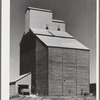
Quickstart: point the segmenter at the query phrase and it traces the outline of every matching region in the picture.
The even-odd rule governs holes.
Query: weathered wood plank
[[[48,53],[46,52],[48,52],[46,47],[39,42],[41,41],[36,40],[36,89],[38,93],[39,91],[39,95],[47,95],[48,93],[48,80],[47,82],[48,78],[48,66],[47,61],[48,63],[47,59],[48,61],[47,56]]]

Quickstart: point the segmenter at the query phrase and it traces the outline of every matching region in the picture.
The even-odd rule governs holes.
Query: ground
[[[50,97],[52,96],[46,97],[47,96],[42,97],[34,95],[25,96],[21,96],[17,95],[16,96],[12,96],[11,95],[10,100],[96,100],[96,97],[94,96],[73,96],[61,97],[62,96],[56,97],[54,96]]]

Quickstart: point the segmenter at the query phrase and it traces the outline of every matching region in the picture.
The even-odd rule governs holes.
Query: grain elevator
[[[24,33],[20,43],[20,75],[30,72],[32,73],[31,80],[31,85],[32,93],[36,93],[38,91],[39,95],[56,96],[63,96],[76,95],[80,95],[82,91],[83,92],[89,93],[89,83],[90,79],[89,74],[90,70],[89,69],[90,66],[89,61],[89,52],[90,52],[89,48],[88,48],[78,41],[72,36],[65,31],[65,22],[61,20],[57,20],[53,19],[53,15],[51,10],[42,9],[30,7],[29,6],[26,10],[25,15],[25,33]]]

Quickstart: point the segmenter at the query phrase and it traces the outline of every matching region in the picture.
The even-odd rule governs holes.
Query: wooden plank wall
[[[63,77],[62,75],[63,79],[63,84],[62,82],[63,86],[63,95],[76,95],[76,50],[68,49],[63,49],[63,61],[62,59],[63,65]]]
[[[49,59],[48,63],[48,67],[49,69],[48,70],[49,74],[48,78],[49,78],[48,82],[49,80],[48,84],[49,82],[49,87],[48,85],[49,89],[49,95],[52,95],[50,96],[55,95],[55,96],[58,95],[62,95],[62,49],[58,48],[49,48],[48,53],[48,61]]]
[[[31,89],[33,90],[30,92],[34,93],[35,91],[35,35],[34,37],[33,33],[30,32],[28,33],[24,36],[23,36],[20,46],[20,75],[25,74],[29,72],[33,73],[32,74],[32,78],[31,76],[32,79],[31,80],[32,84],[31,82],[32,86]]]
[[[49,95],[74,95],[81,94],[81,90],[82,88],[84,92],[88,92],[89,94],[89,58],[88,51],[80,50],[71,49],[55,48],[49,48],[48,51],[48,70],[49,74],[48,72],[49,78],[48,76],[49,80],[48,78]]]
[[[36,40],[36,90],[39,94],[40,95],[48,95],[48,80],[47,82],[48,78],[48,70],[47,59],[48,61],[47,56],[47,47],[42,44],[39,40]]]
[[[32,80],[31,78],[32,84],[32,93],[37,91],[40,95],[70,95],[81,94],[82,90],[88,93],[89,93],[89,79],[90,81],[89,72],[89,51],[83,50],[68,49],[58,48],[47,48],[40,40],[36,39],[37,38],[30,33],[29,32],[22,40],[20,46],[20,75],[24,74],[28,72],[32,72]]]
[[[81,91],[88,93],[89,93],[89,80],[90,82],[89,76],[89,72],[90,74],[89,69],[89,65],[90,67],[89,62],[89,51],[79,50],[77,50],[77,94],[81,95],[80,94],[83,92]]]

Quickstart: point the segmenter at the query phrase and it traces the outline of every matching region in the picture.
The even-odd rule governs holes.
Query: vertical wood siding
[[[89,93],[89,79],[90,81],[89,72],[89,51],[83,50],[70,49],[58,48],[46,47],[43,43],[30,33],[29,32],[22,40],[20,46],[20,75],[24,74],[28,72],[32,72],[32,77],[31,82],[32,80],[32,94],[33,92],[37,92],[41,95],[49,95],[54,96],[66,95],[66,96],[70,95],[74,95],[81,94],[82,90],[85,92]]]
[[[49,70],[48,68],[49,74],[49,81],[48,79],[49,83],[49,95],[62,95],[62,49],[56,48],[49,48],[48,55],[49,53],[48,57],[48,61],[49,59],[48,64],[49,64],[48,66]]]
[[[90,67],[89,62],[89,51],[77,50],[77,94],[79,95],[83,92],[81,91],[88,93],[89,93],[89,65]]]
[[[76,95],[76,50],[68,49],[63,49],[63,62],[62,60],[63,64],[63,95]]]
[[[31,81],[32,82],[31,85],[32,83],[31,89],[32,87],[32,91],[30,92],[34,93],[35,91],[35,47],[36,49],[35,44],[35,35],[34,37],[33,33],[29,32],[28,34],[27,32],[27,36],[26,34],[22,39],[20,46],[20,75],[25,74],[29,72],[33,73],[32,74]]]
[[[82,50],[69,49],[57,48],[49,48],[48,51],[48,70],[49,80],[48,78],[49,95],[66,95],[66,96],[70,95],[74,95],[81,94],[81,89],[83,89],[83,91],[89,93],[89,56],[88,51]]]
[[[40,95],[47,95],[48,93],[48,80],[47,82],[48,78],[48,71],[47,68],[48,70],[47,59],[48,61],[47,56],[47,47],[46,47],[39,42],[41,41],[36,40],[36,90],[39,94]]]

